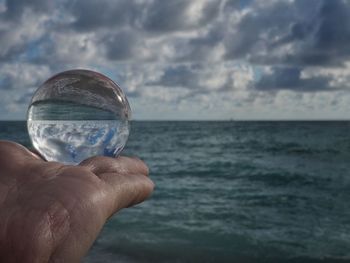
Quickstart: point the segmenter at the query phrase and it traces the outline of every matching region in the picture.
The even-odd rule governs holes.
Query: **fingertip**
[[[129,202],[130,203],[126,205],[125,208],[131,207],[140,203],[141,203],[147,199],[150,198],[154,190],[155,186],[154,182],[148,177],[143,176],[143,183],[142,190],[140,190],[138,195],[135,196],[133,200]]]
[[[147,190],[149,194],[148,196],[150,196],[153,192],[155,188],[155,183],[148,177],[145,178],[148,180],[146,180],[148,184],[148,188]]]
[[[134,174],[124,175],[113,173],[106,173],[99,176],[108,186],[111,191],[109,192],[111,197],[112,205],[111,209],[109,211],[109,216],[121,209],[133,206],[142,202],[149,198],[154,190],[154,182],[148,177],[144,175],[140,174]]]
[[[142,173],[143,174],[147,176],[149,175],[149,168],[143,160],[137,156],[129,156],[131,157],[127,157],[134,160],[136,165],[137,162],[137,164],[139,168],[139,169]]]

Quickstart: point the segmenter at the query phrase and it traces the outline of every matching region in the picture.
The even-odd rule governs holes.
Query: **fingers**
[[[109,217],[120,209],[140,203],[150,196],[154,188],[154,184],[148,177],[149,170],[144,162],[137,158],[122,157],[114,158],[98,156],[99,157],[93,157],[83,161],[80,165],[87,168],[101,179],[105,183],[110,201],[107,210],[107,217]]]
[[[143,201],[149,197],[153,191],[154,187],[154,183],[147,177],[141,174],[124,174],[124,175],[113,173],[104,173],[100,175],[101,179],[107,183],[109,191],[111,198],[111,205],[107,212],[108,212],[107,217],[109,217],[117,211],[123,208],[129,207],[133,205],[137,204]]]
[[[89,158],[80,163],[80,166],[87,167],[91,171],[97,175],[105,173],[111,173],[116,172],[120,174],[140,174],[148,176],[149,171],[148,168],[144,162],[137,158],[133,158],[120,156],[116,158],[99,156],[95,157]]]
[[[153,182],[148,177],[149,170],[145,163],[139,159],[120,156],[116,158],[99,156],[85,159],[79,166],[87,168],[101,179],[101,181],[105,183],[105,188],[107,191],[108,201],[106,204],[106,217],[108,218],[116,212],[123,208],[131,206],[141,202],[148,198],[152,193],[154,186]]]

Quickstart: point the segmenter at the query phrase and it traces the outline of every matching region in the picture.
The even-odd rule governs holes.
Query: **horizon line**
[[[350,121],[350,119],[236,119],[232,118],[232,119],[183,119],[133,119],[129,121],[134,122],[132,121],[141,122],[251,122],[283,122],[296,122],[301,121],[310,122],[325,121],[329,122],[334,121],[334,122],[345,121]],[[21,122],[26,121],[28,120],[18,119],[0,119],[0,122],[4,122],[8,121],[15,122]]]

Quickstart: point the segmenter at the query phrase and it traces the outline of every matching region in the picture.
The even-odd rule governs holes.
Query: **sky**
[[[27,108],[34,91],[49,77],[61,71],[77,68],[89,69],[101,72],[117,82],[126,93],[136,120],[211,120],[252,119],[350,119],[350,1],[345,0],[57,0],[0,0],[0,119],[25,119]]]

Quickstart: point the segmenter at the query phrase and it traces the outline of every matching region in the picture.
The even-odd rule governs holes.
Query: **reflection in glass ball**
[[[89,157],[97,155],[114,156],[118,155],[125,145],[129,134],[129,121],[131,117],[131,110],[126,97],[118,85],[102,74],[87,70],[70,70],[55,75],[41,85],[32,98],[27,115],[27,127],[33,145],[46,160],[62,162],[66,164],[76,164]]]

